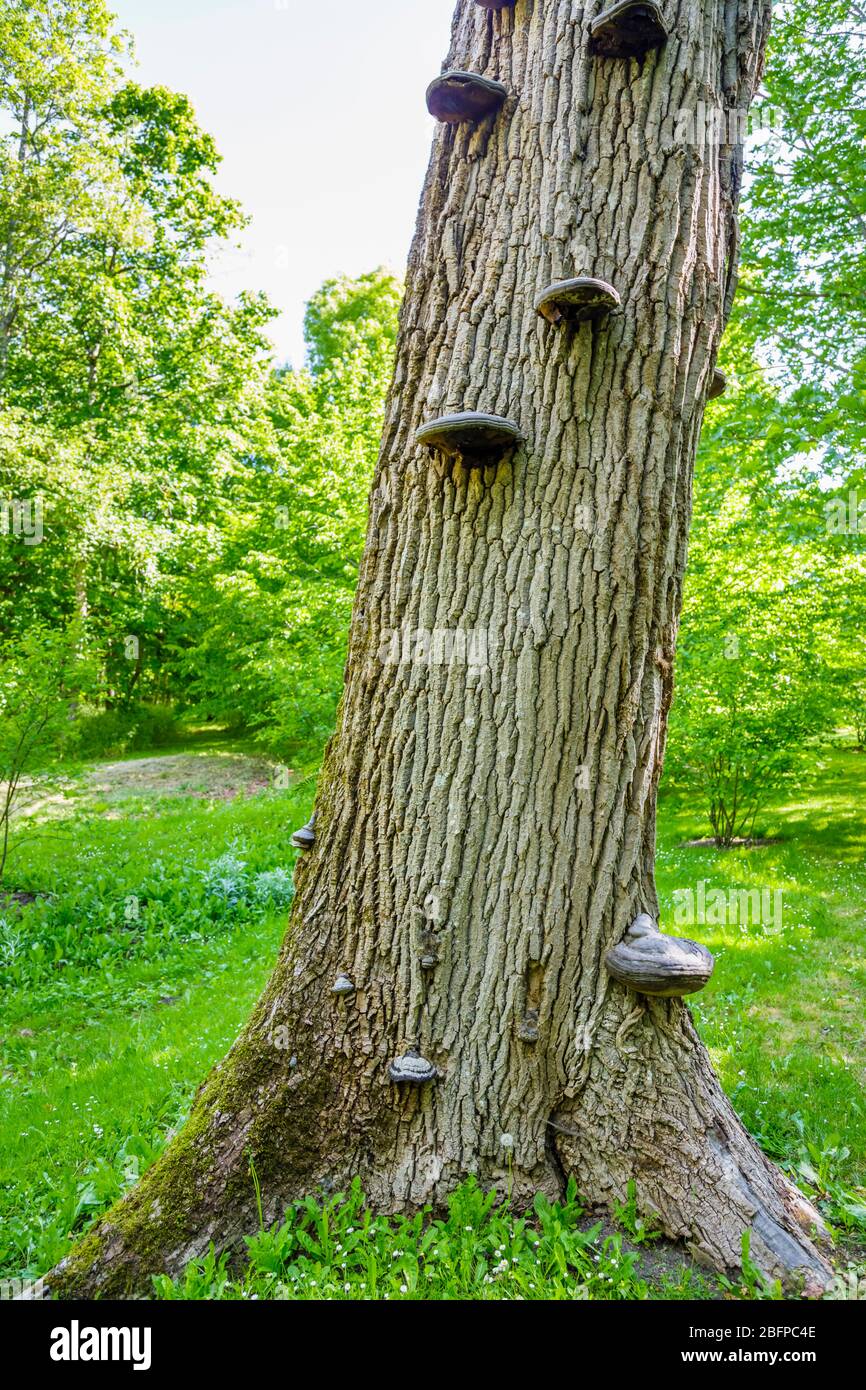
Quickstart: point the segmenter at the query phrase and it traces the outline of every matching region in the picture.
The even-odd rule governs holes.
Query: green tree
[[[0,498],[41,501],[45,530],[40,546],[0,545],[0,623],[4,632],[24,632],[33,620],[81,621],[87,643],[101,655],[107,700],[121,704],[142,696],[166,697],[165,652],[171,643],[172,597],[177,579],[209,551],[222,496],[255,456],[271,353],[264,331],[272,311],[262,297],[246,296],[228,306],[207,285],[208,254],[216,240],[232,236],[244,222],[238,207],[213,188],[218,156],[212,139],[199,129],[186,97],[125,81],[115,58],[123,48],[99,0],[41,0],[0,6],[4,40],[0,106],[8,132],[0,140],[4,177],[0,198],[4,336],[0,404]]]
[[[269,436],[267,450],[226,491],[212,552],[180,588],[185,619],[176,665],[186,699],[215,718],[251,727],[270,750],[283,757],[315,757],[331,730],[341,685],[347,632],[365,530],[367,497],[378,449],[385,395],[392,367],[400,286],[381,269],[357,280],[329,280],[311,301],[306,317],[309,369],[274,374],[265,396]]]
[[[824,524],[825,497],[813,461],[800,453],[799,421],[756,361],[750,336],[739,317],[728,332],[726,363],[738,388],[712,407],[697,458],[694,511],[667,762],[668,775],[697,799],[720,847],[752,834],[762,805],[800,768],[810,742],[829,731],[840,709],[840,689],[832,670],[845,600]]]
[[[93,692],[94,671],[82,657],[80,631],[74,626],[58,632],[35,626],[22,640],[0,646],[0,883],[7,867],[13,818],[27,775],[42,771],[62,757],[74,740],[72,715],[76,701]]]
[[[677,667],[677,695],[671,721],[668,772],[702,797],[702,807],[720,844],[750,832],[765,796],[798,769],[809,742],[840,721],[864,732],[866,592],[866,492],[863,461],[866,391],[866,163],[862,7],[853,0],[831,0],[818,6],[794,0],[776,8],[744,199],[742,275],[735,313],[722,350],[731,388],[707,419],[696,466],[695,511]]]

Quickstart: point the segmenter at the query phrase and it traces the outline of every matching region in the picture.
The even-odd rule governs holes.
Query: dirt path
[[[86,775],[84,785],[89,793],[105,800],[122,800],[132,797],[171,796],[190,796],[203,799],[231,800],[240,795],[251,796],[274,785],[275,767],[263,759],[229,753],[182,753],[102,763],[92,767]]]
[[[278,771],[282,779],[294,775],[262,758],[220,751],[207,751],[157,755],[89,764],[75,777],[49,781],[39,777],[22,786],[16,814],[24,817],[43,816],[62,818],[88,803],[116,804],[133,799],[149,800],[158,798],[185,797],[207,800],[231,801],[238,797],[249,797],[276,786]]]

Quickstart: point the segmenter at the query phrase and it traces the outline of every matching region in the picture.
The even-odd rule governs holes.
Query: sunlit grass
[[[757,832],[777,842],[729,851],[683,846],[683,842],[702,833],[701,819],[679,800],[663,801],[658,869],[663,925],[702,940],[716,955],[716,972],[708,988],[691,1003],[719,1076],[743,1119],[768,1152],[821,1197],[838,1196],[827,1207],[840,1225],[855,1224],[850,1212],[864,1203],[851,1189],[862,1187],[866,1170],[866,1035],[864,1024],[866,976],[866,756],[837,749],[816,760],[812,782],[784,803],[767,809]],[[696,890],[701,881],[709,888],[781,891],[781,922],[701,922],[684,929],[673,925],[678,893]],[[804,1171],[816,1174],[816,1161],[822,1177],[814,1183]]]
[[[285,925],[286,909],[259,904],[251,892],[260,875],[291,867],[290,833],[308,817],[313,783],[224,800],[220,775],[211,798],[180,784],[130,783],[120,796],[95,797],[86,778],[75,779],[61,840],[35,838],[15,868],[15,886],[46,895],[6,924],[18,937],[20,981],[7,989],[3,1013],[3,1089],[0,1102],[0,1262],[6,1274],[42,1273],[67,1251],[71,1238],[142,1172],[180,1122],[198,1083],[236,1037],[270,970]],[[664,928],[704,940],[718,959],[712,984],[691,1004],[722,1081],[744,1121],[767,1151],[819,1200],[843,1240],[864,1240],[866,1201],[861,1191],[866,1164],[865,1041],[866,756],[839,750],[816,762],[814,783],[768,811],[759,830],[778,842],[726,852],[682,844],[705,833],[697,809],[669,796],[661,802],[658,876]],[[268,1270],[267,1241],[258,1245],[247,1273],[219,1272],[218,1262],[196,1268],[178,1289],[162,1288],[162,1296],[285,1297],[639,1297],[657,1295],[623,1246],[606,1248],[602,1235],[587,1250],[614,1282],[601,1288],[577,1257],[558,1282],[547,1275],[522,1234],[518,1271],[493,1275],[489,1255],[515,1225],[511,1213],[491,1211],[471,1238],[439,1233],[447,1256],[438,1268],[419,1258],[404,1296],[394,1270],[373,1282],[340,1278],[340,1263]],[[780,921],[677,923],[678,892],[705,889],[782,892]],[[406,1230],[398,1223],[369,1237],[382,1258],[405,1246]],[[677,1273],[669,1296],[706,1296],[704,1284]],[[202,888],[211,865],[230,855],[216,899]],[[218,730],[206,746],[224,762],[238,753]],[[145,904],[140,921],[129,927],[122,913],[131,897]],[[577,1253],[582,1237],[567,1232],[561,1237]],[[341,1208],[332,1219],[352,1224]]]

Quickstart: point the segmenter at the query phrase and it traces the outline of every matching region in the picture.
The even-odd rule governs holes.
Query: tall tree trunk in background
[[[13,214],[7,223],[2,249],[2,272],[0,276],[0,402],[5,385],[11,341],[19,308],[16,290],[16,244],[17,221]],[[31,103],[29,98],[25,98],[21,114],[18,138],[17,163],[22,174],[26,166],[30,134]]]
[[[318,792],[315,848],[299,863],[292,925],[271,980],[244,1034],[200,1090],[189,1123],[158,1164],[48,1279],[57,1295],[117,1294],[145,1287],[151,1270],[177,1271],[212,1240],[222,1246],[258,1225],[248,1159],[254,1159],[268,1221],[301,1193],[361,1178],[373,1204],[387,1210],[440,1201],[471,1172],[484,1184],[508,1184],[518,1205],[540,1190],[556,1198],[571,1173],[583,1198],[600,1208],[624,1197],[629,1179],[661,1228],[718,1269],[737,1270],[748,1231],[753,1261],[769,1274],[824,1279],[827,1268],[808,1239],[818,1215],[755,1147],[722,1092],[683,1002],[638,995],[611,980],[603,961],[640,910],[658,911],[653,876],[655,812],[685,560],[694,455],[733,278],[741,149],[708,138],[682,114],[748,107],[757,79],[768,25],[768,0],[683,0],[665,7],[671,38],[641,63],[592,57],[587,40],[599,7],[561,0],[524,0],[500,12],[459,0],[448,64],[498,79],[510,94],[500,114],[479,124],[438,127],[411,258],[398,354],[351,633],[345,692]],[[494,412],[518,423],[526,443],[495,465],[471,470],[414,443],[414,431],[430,417],[467,409]],[[557,329],[534,312],[536,293],[550,282],[583,272],[613,283],[623,307],[604,322]],[[437,1069],[437,1080],[417,1087],[393,1083],[388,1065],[414,1048]],[[436,660],[441,633],[472,633],[469,659]],[[418,633],[437,633],[430,660],[419,659]],[[355,992],[333,992],[341,973]]]

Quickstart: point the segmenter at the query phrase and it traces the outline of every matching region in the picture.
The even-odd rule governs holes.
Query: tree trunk
[[[609,978],[603,959],[640,911],[658,912],[653,876],[655,813],[685,561],[694,455],[733,280],[741,150],[703,131],[697,107],[746,109],[756,84],[768,26],[768,0],[682,0],[665,8],[671,38],[642,62],[592,57],[587,36],[599,9],[565,0],[522,0],[499,12],[459,0],[448,64],[499,79],[510,92],[502,111],[479,124],[438,127],[411,258],[399,347],[351,632],[344,698],[318,791],[315,847],[298,865],[292,925],[271,980],[245,1032],[199,1092],[190,1121],[163,1158],[48,1279],[59,1296],[133,1293],[155,1269],[175,1273],[212,1240],[222,1247],[257,1226],[252,1157],[269,1221],[306,1191],[340,1188],[359,1174],[372,1203],[385,1211],[441,1202],[468,1174],[510,1190],[518,1207],[539,1190],[557,1198],[569,1174],[594,1207],[624,1199],[629,1180],[662,1229],[719,1270],[737,1271],[748,1231],[753,1261],[768,1274],[823,1282],[828,1269],[808,1239],[820,1218],[750,1140],[721,1090],[682,1001],[639,996]],[[494,464],[474,469],[414,443],[414,431],[429,418],[466,409],[497,413],[517,423],[526,443]],[[536,294],[551,282],[585,273],[616,287],[623,307],[603,322],[553,326],[534,311]],[[388,1066],[414,1048],[438,1071],[429,1085],[395,1084]],[[332,991],[342,973],[355,992]]]

